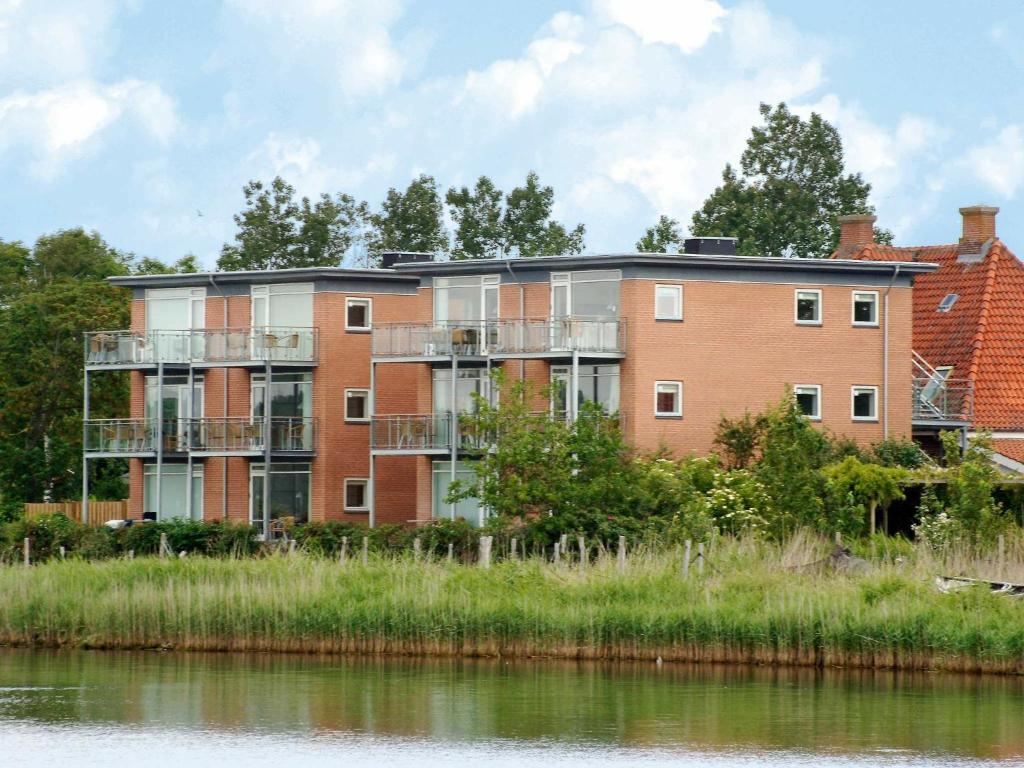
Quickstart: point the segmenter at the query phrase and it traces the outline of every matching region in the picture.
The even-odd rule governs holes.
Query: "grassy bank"
[[[999,566],[986,556],[956,555],[940,561],[923,549],[903,546],[898,553],[877,551],[868,574],[850,576],[825,570],[792,568],[816,560],[828,550],[827,542],[800,539],[785,546],[721,539],[713,548],[702,576],[693,569],[684,581],[678,553],[640,554],[630,557],[625,573],[619,573],[612,557],[582,567],[536,560],[501,562],[489,569],[402,557],[372,557],[368,565],[298,555],[254,560],[225,559],[70,561],[0,568],[0,644],[128,648],[162,647],[195,650],[244,650],[637,659],[651,659],[1004,672],[1024,673],[1024,603],[978,590],[943,596],[933,586],[934,575],[951,571],[1023,581],[1024,559],[1015,551]]]

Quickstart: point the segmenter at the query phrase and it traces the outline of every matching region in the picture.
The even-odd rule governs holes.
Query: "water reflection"
[[[112,732],[126,727],[224,735],[249,734],[261,741],[273,736],[324,740],[381,739],[416,744],[472,745],[502,743],[531,748],[548,743],[587,751],[605,746],[651,756],[670,750],[717,754],[783,751],[786,755],[880,756],[905,755],[998,759],[1024,756],[1024,681],[1013,678],[801,670],[772,670],[746,667],[435,660],[344,659],[296,656],[0,651],[0,753],[11,754],[5,741],[68,728]]]

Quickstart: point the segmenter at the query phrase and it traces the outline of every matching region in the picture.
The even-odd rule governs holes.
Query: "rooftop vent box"
[[[737,237],[691,237],[684,240],[683,253],[691,255],[719,255],[732,256],[736,255]]]
[[[396,264],[411,263],[425,263],[433,261],[433,254],[429,253],[415,252],[384,252],[381,256],[381,267],[387,269],[393,268]]]

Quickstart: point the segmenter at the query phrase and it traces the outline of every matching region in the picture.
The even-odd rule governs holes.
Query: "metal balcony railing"
[[[261,418],[228,417],[194,419],[188,420],[187,430],[189,447],[192,451],[221,454],[237,453],[242,454],[263,453],[266,449],[266,425]],[[314,417],[273,417],[270,421],[270,450],[275,453],[300,452],[311,452],[315,450],[318,424]]]
[[[916,422],[956,422],[971,423],[973,416],[973,382],[962,379],[944,379],[932,376],[912,379],[912,420]]]
[[[84,449],[86,453],[127,454],[151,452],[155,450],[156,440],[156,420],[134,419],[98,419],[86,421],[84,433],[85,441]]]
[[[568,354],[573,352],[622,354],[625,350],[625,321],[613,318],[592,318],[571,317],[554,319],[506,319],[502,320],[375,324],[372,333],[372,352],[379,357],[479,356]]]
[[[205,329],[172,331],[168,330],[139,332],[127,330],[91,332],[85,334],[85,363],[91,366],[121,366],[154,365],[158,363],[241,364],[270,361],[275,362],[308,363],[316,362],[318,358],[318,329],[294,327],[260,327],[239,329]]]

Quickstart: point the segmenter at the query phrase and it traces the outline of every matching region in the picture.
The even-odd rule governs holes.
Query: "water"
[[[1012,678],[771,670],[752,668],[482,661],[433,661],[319,658],[289,656],[25,651],[0,649],[0,766],[172,766],[178,768],[249,766],[517,766],[681,766],[952,766],[1024,763],[1024,680]]]

